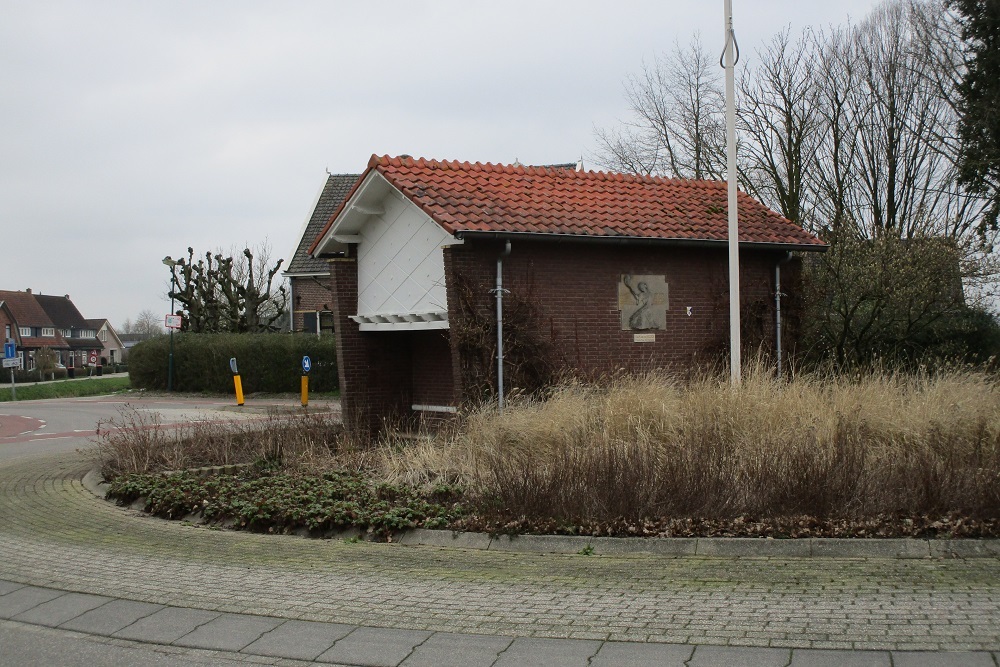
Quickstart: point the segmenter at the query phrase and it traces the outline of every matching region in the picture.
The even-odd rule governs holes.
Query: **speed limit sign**
[[[89,359],[91,364],[96,364],[97,362],[97,353],[96,351],[92,351],[91,350]]]

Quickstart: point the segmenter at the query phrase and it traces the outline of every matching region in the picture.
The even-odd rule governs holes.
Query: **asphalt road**
[[[186,424],[196,421],[224,421],[260,417],[270,406],[293,407],[298,404],[298,400],[248,400],[243,408],[236,405],[233,399],[196,397],[146,396],[141,393],[131,393],[122,395],[10,402],[0,403],[0,462],[43,453],[71,452],[87,448],[93,444],[99,428],[106,430],[124,425],[126,417],[133,412],[149,419],[156,415],[162,428]]]

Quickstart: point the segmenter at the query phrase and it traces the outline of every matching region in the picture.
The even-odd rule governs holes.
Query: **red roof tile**
[[[28,292],[0,290],[0,300],[5,301],[16,319],[19,326],[44,327],[54,327],[53,322],[37,300],[35,294]]]
[[[486,232],[701,241],[726,241],[728,237],[727,184],[723,181],[699,181],[602,172],[583,172],[557,168],[500,165],[373,155],[365,172],[355,185],[355,191],[374,169],[451,234]],[[823,241],[742,192],[738,193],[740,242],[824,247]],[[312,246],[313,251],[339,214],[338,209]]]

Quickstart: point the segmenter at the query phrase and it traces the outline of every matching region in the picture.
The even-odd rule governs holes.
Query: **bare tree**
[[[743,186],[759,200],[782,213],[788,219],[802,224],[813,204],[807,193],[807,175],[818,151],[821,117],[818,108],[819,95],[813,71],[815,57],[808,39],[803,37],[793,43],[786,29],[775,36],[771,42],[757,54],[759,63],[755,70],[745,70],[739,84],[740,108],[737,116],[739,132],[744,136],[741,172]]]
[[[136,334],[150,336],[158,335],[164,333],[162,322],[162,317],[156,315],[152,310],[144,309],[138,315],[134,321],[127,318],[120,326],[117,331],[122,334]]]
[[[669,55],[657,57],[653,66],[644,66],[641,75],[629,77],[625,85],[625,94],[632,110],[632,118],[624,122],[620,128],[600,129],[596,132],[600,147],[595,159],[599,165],[615,170],[693,179],[721,179],[725,173],[725,140],[724,97],[720,74],[715,62],[703,47],[699,37],[695,37],[685,49],[678,44]]]

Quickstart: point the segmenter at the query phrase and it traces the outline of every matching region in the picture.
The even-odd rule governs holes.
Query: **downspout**
[[[791,261],[793,256],[791,252],[787,252],[785,256],[776,263],[775,268],[775,294],[776,316],[776,355],[777,361],[776,368],[778,377],[782,377],[782,331],[781,308],[781,299],[782,295],[781,286],[781,265]]]
[[[504,367],[503,338],[503,277],[502,270],[504,258],[511,254],[511,241],[506,241],[504,249],[497,259],[497,267],[495,291],[496,297],[497,341],[497,372],[498,382],[497,386],[498,402],[498,411],[502,414],[505,404],[504,393],[504,378],[503,371]]]

